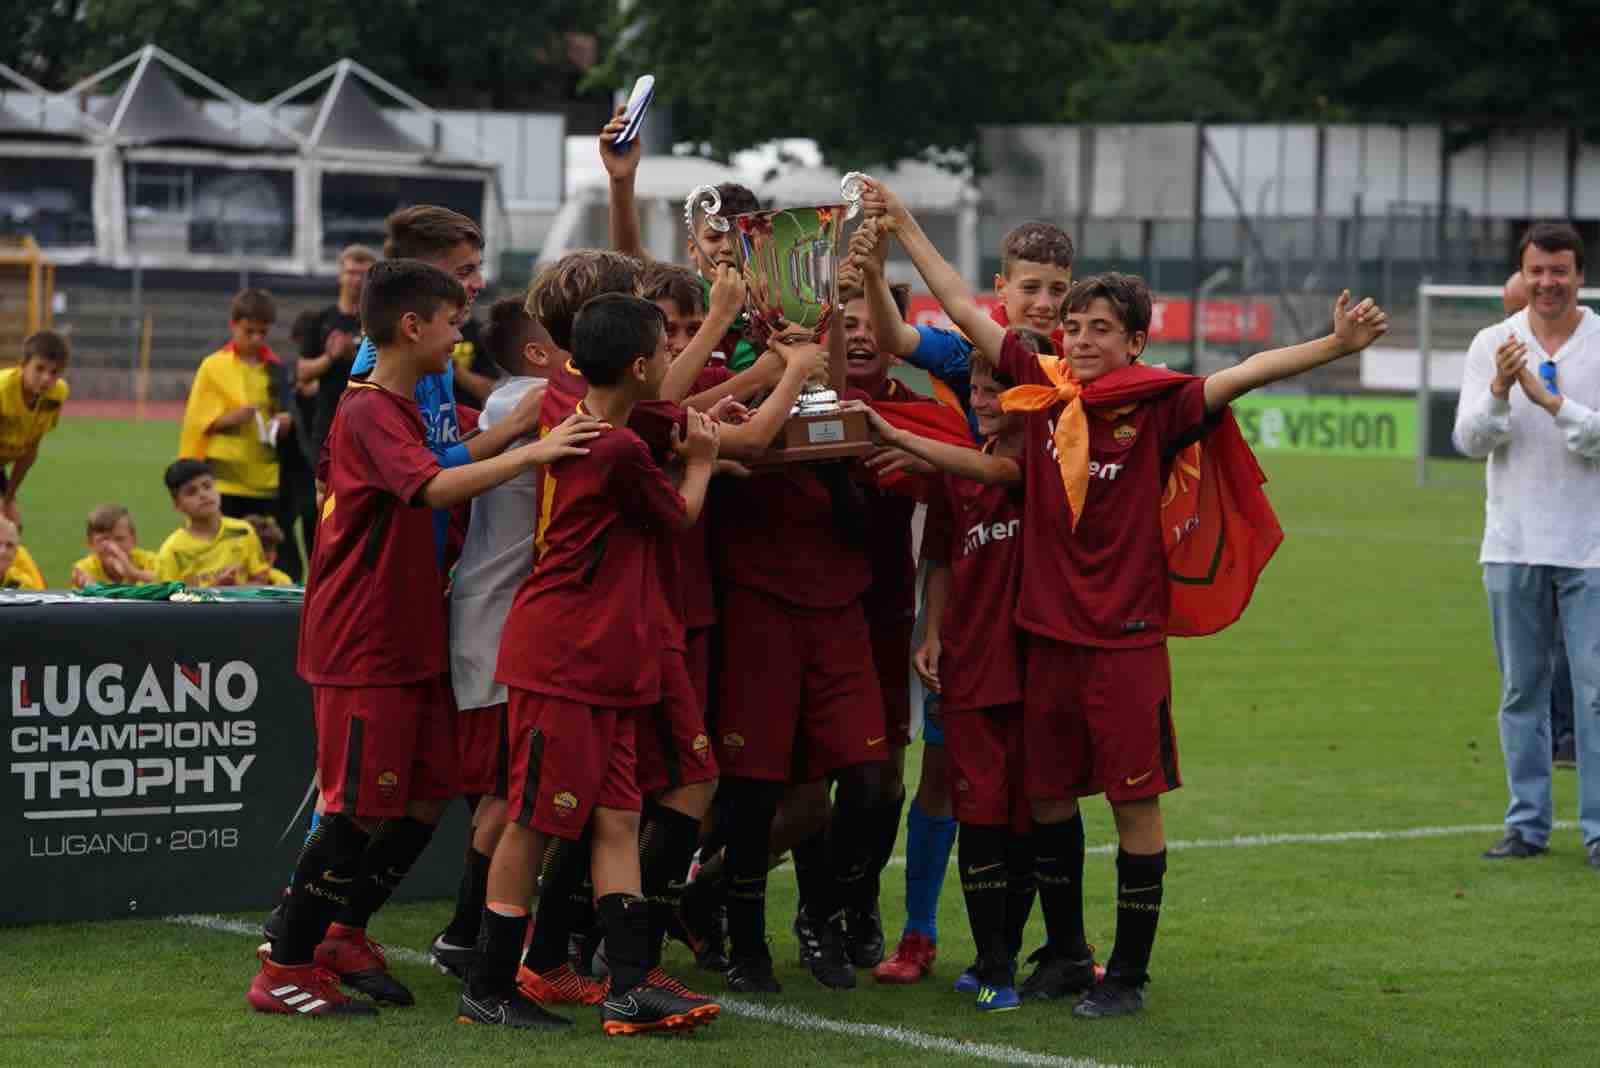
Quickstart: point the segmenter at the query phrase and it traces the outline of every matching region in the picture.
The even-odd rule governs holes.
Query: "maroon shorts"
[[[639,812],[641,805],[636,766],[635,723],[642,709],[599,708],[510,687],[507,720],[508,813],[518,824],[571,841],[581,836],[595,806]]]
[[[887,760],[888,750],[882,699],[871,654],[871,639],[859,600],[841,608],[806,609],[751,589],[734,585],[726,590],[720,621],[721,673],[717,755],[723,774],[769,781],[809,783],[839,768]]]
[[[364,819],[386,819],[404,816],[409,801],[448,801],[458,794],[458,773],[452,696],[444,677],[403,686],[355,687],[313,686],[313,702],[317,741],[317,768],[324,809]]]
[[[711,699],[711,667],[715,629],[709,626],[691,629],[687,633],[685,658],[690,679],[703,717]]]
[[[983,826],[1008,826],[1017,834],[1031,831],[1031,815],[1023,787],[1024,771],[1024,711],[1021,702],[992,708],[943,712],[945,748],[950,767],[951,791],[956,819],[961,823]]]
[[[457,743],[460,793],[470,796],[488,796],[505,799],[508,787],[506,756],[506,726],[507,704],[501,703],[490,706],[458,712],[455,731]]]
[[[1146,799],[1180,787],[1176,739],[1171,718],[1170,664],[1165,644],[1125,649],[1109,649],[1072,645],[1030,636],[1026,646],[1025,753],[1025,791],[1030,800],[1061,800],[1102,793],[1112,802]]]
[[[644,796],[651,796],[671,788],[716,780],[718,770],[705,727],[700,700],[693,686],[684,653],[665,649],[661,658],[662,700],[657,705],[639,709],[637,716],[636,737],[639,789]]]
[[[910,675],[914,620],[870,621],[872,653],[884,707],[889,747],[903,749],[911,743],[911,694]]]

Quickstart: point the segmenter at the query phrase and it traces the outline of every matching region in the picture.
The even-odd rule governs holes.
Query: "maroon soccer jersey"
[[[643,440],[628,428],[614,428],[588,443],[589,454],[562,459],[544,470],[541,514],[536,534],[537,565],[517,592],[502,639],[496,678],[508,686],[591,705],[616,708],[655,703],[660,697],[659,652],[663,638],[661,577],[657,552],[668,531],[680,527],[686,515],[684,501],[653,460]]]
[[[676,540],[682,593],[682,622],[686,628],[692,629],[714,625],[717,619],[710,560],[710,506],[703,511],[694,526],[680,534]],[[700,372],[690,390],[691,397],[736,377],[724,367],[706,367]]]
[[[837,462],[780,466],[743,479],[728,479],[717,497],[716,534],[712,547],[718,574],[727,582],[758,590],[787,603],[810,609],[843,607],[861,597],[871,580],[864,534],[864,504],[859,489],[852,484],[848,466]]]
[[[1153,399],[1120,409],[1088,408],[1089,480],[1083,515],[1074,531],[1052,436],[1063,406],[1059,404],[1025,418],[1023,556],[1026,579],[1021,588],[1016,620],[1024,630],[1056,641],[1111,648],[1153,645],[1165,641],[1170,604],[1168,569],[1161,528],[1160,506],[1173,459],[1180,450],[1208,430],[1202,378]],[[1001,354],[1000,369],[1018,383],[1051,385],[1032,351],[1015,334],[1007,334]]]
[[[951,569],[951,587],[941,629],[942,651],[940,664],[941,702],[947,711],[981,709],[1022,701],[1022,657],[1015,617],[1021,573],[1023,511],[1021,487],[989,486],[970,480],[947,476],[929,506],[924,534],[929,556],[947,562]]]
[[[872,579],[863,603],[870,624],[914,618],[916,599],[916,565],[912,551],[912,520],[917,501],[907,493],[886,491],[869,482],[863,489],[868,510],[867,549]],[[937,403],[890,377],[873,400]]]
[[[415,401],[366,382],[352,382],[340,402],[325,445],[321,467],[327,491],[316,538],[301,619],[297,669],[314,686],[397,686],[432,678],[447,670],[446,611],[434,537],[433,512],[418,500],[422,489],[441,469],[425,442],[425,428]]]

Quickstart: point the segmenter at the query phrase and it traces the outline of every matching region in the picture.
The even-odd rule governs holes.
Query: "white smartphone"
[[[625,123],[624,128],[612,144],[613,150],[619,153],[625,152],[630,144],[638,135],[653,95],[655,80],[653,75],[645,74],[637,80],[630,94],[623,116]]]

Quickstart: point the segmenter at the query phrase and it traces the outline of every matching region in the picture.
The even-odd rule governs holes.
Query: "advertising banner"
[[[1417,402],[1412,398],[1387,396],[1280,394],[1251,393],[1235,401],[1231,406],[1246,440],[1256,452],[1279,452],[1364,457],[1415,458],[1417,450]]]
[[[270,908],[294,867],[309,816],[314,750],[310,692],[294,670],[298,604],[156,604],[7,605],[0,601],[0,623],[6,635],[1,662],[6,760],[0,854],[0,924]],[[400,892],[401,897],[438,897],[454,893],[464,842],[463,806],[458,806]]]

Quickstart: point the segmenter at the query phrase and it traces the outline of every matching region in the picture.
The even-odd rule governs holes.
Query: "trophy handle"
[[[865,188],[865,182],[871,177],[859,171],[850,171],[843,176],[840,183],[841,197],[848,206],[846,217],[847,221],[855,218],[861,212],[861,201]]]
[[[695,242],[697,238],[694,215],[697,208],[706,215],[711,226],[721,234],[729,230],[729,221],[720,215],[721,203],[720,193],[714,185],[703,185],[694,189],[685,200],[684,211],[684,221],[691,242]]]

